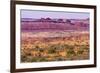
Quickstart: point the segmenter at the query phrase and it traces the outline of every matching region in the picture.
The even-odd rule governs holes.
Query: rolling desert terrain
[[[76,19],[78,20],[72,19],[68,19],[67,22],[64,21],[65,19],[57,21],[59,19],[53,20],[55,19],[46,18],[48,19],[39,19],[32,21],[26,21],[24,18],[21,22],[21,62],[42,62],[59,61],[76,60],[85,60],[89,59],[89,19]]]

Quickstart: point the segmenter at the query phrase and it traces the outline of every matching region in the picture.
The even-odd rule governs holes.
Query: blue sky
[[[44,18],[49,18],[47,17],[52,18],[60,18],[73,19],[84,19],[89,18],[90,14],[85,12],[86,13],[80,12],[69,12],[55,11],[47,11],[33,10],[21,10],[21,18],[33,18],[37,19]]]

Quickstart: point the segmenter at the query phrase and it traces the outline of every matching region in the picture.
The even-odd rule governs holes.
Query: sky
[[[90,14],[85,12],[86,13],[80,12],[70,12],[56,11],[45,11],[41,10],[43,11],[39,10],[21,10],[21,18],[32,18],[36,19],[45,18],[49,18],[47,17],[55,19],[53,18],[62,18],[65,19],[63,18],[68,19],[85,19],[89,18]]]

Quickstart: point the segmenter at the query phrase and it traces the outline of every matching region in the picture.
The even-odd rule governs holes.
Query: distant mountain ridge
[[[89,30],[89,19],[56,19],[46,18],[34,19],[26,18],[22,18],[21,21],[21,27],[22,31],[27,31],[42,30]]]

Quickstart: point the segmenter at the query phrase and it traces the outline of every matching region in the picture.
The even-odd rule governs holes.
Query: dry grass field
[[[21,62],[41,62],[56,61],[60,61],[75,60],[84,60],[89,59],[89,32],[87,31],[66,31],[62,30],[64,31],[45,31],[41,32],[43,31],[26,32],[22,32],[21,37]]]

